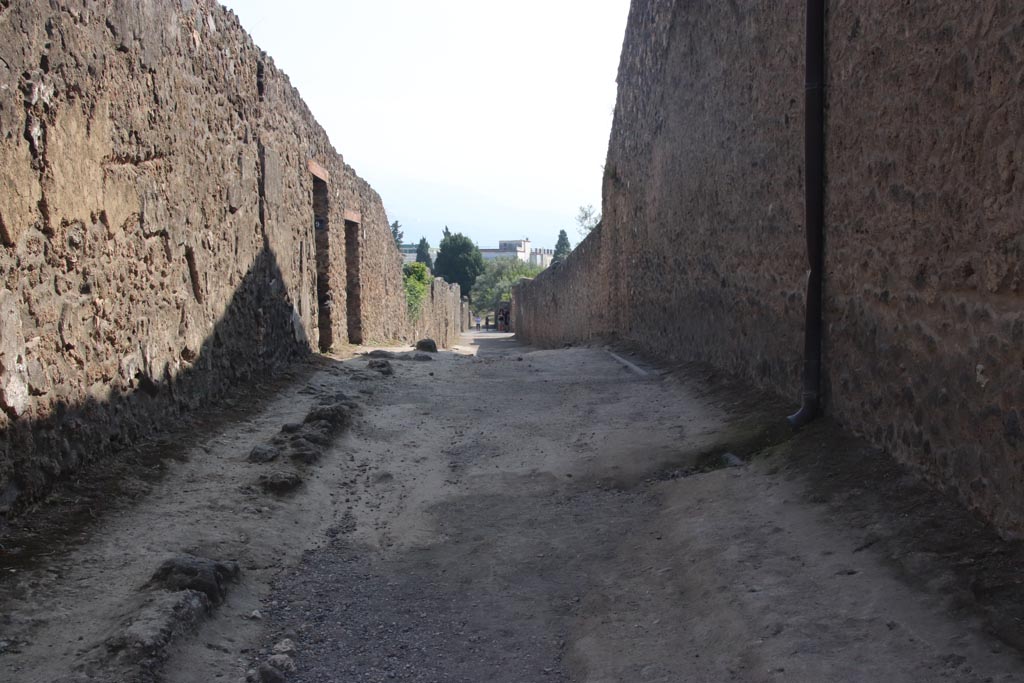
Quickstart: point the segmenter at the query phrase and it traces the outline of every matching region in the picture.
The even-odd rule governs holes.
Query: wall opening
[[[346,282],[347,321],[349,342],[355,344],[361,344],[363,340],[361,321],[361,291],[359,261],[359,223],[345,220]]]
[[[332,305],[333,301],[332,290],[329,274],[329,200],[327,183],[318,177],[313,176],[313,204],[316,258],[316,285],[318,309],[319,347],[321,352],[329,351],[333,344],[332,319]]]

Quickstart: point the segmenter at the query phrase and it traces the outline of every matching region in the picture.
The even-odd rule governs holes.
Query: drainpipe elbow
[[[787,421],[792,429],[795,431],[800,429],[815,419],[818,415],[820,406],[818,396],[804,393],[800,409],[787,417]]]
[[[805,360],[801,407],[797,412],[787,417],[788,423],[794,430],[798,430],[814,420],[820,413],[820,371],[821,363],[819,358]]]

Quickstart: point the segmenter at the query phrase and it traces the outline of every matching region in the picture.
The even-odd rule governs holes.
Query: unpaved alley
[[[0,678],[13,681],[166,680],[178,683],[223,680],[483,682],[488,681],[1016,681],[1024,675],[1014,640],[1019,599],[1010,570],[1019,552],[877,455],[867,456],[825,424],[794,437],[778,426],[785,407],[695,369],[660,369],[602,347],[531,350],[507,335],[476,333],[450,352],[316,361],[250,410],[182,441],[162,476],[134,499],[112,506],[60,548],[6,556]],[[196,610],[150,579],[162,561],[181,552],[227,565],[222,594]],[[350,409],[337,435],[321,440],[308,429],[340,404]],[[826,464],[861,457],[863,469]]]

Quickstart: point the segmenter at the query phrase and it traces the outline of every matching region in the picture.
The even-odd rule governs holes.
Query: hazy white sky
[[[482,247],[496,247],[499,239],[531,238],[536,246],[553,247],[559,229],[566,229],[574,245],[578,234],[573,219],[580,204],[600,205],[601,180],[615,100],[615,79],[630,0],[432,0],[226,0],[257,43],[291,79],[346,161],[381,194],[389,219],[401,221],[407,243],[424,236],[437,247],[444,224],[471,237]]]

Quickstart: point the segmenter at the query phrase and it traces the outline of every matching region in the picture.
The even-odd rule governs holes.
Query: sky
[[[600,206],[602,177],[616,95],[615,79],[630,0],[433,0],[226,0],[255,41],[289,77],[348,164],[380,193],[390,221],[399,220],[408,243],[423,237],[437,247],[444,225],[473,239],[481,248],[496,247],[499,240],[530,238],[534,246],[553,248],[559,229],[565,229],[574,245],[578,238],[575,216],[582,205]]]

